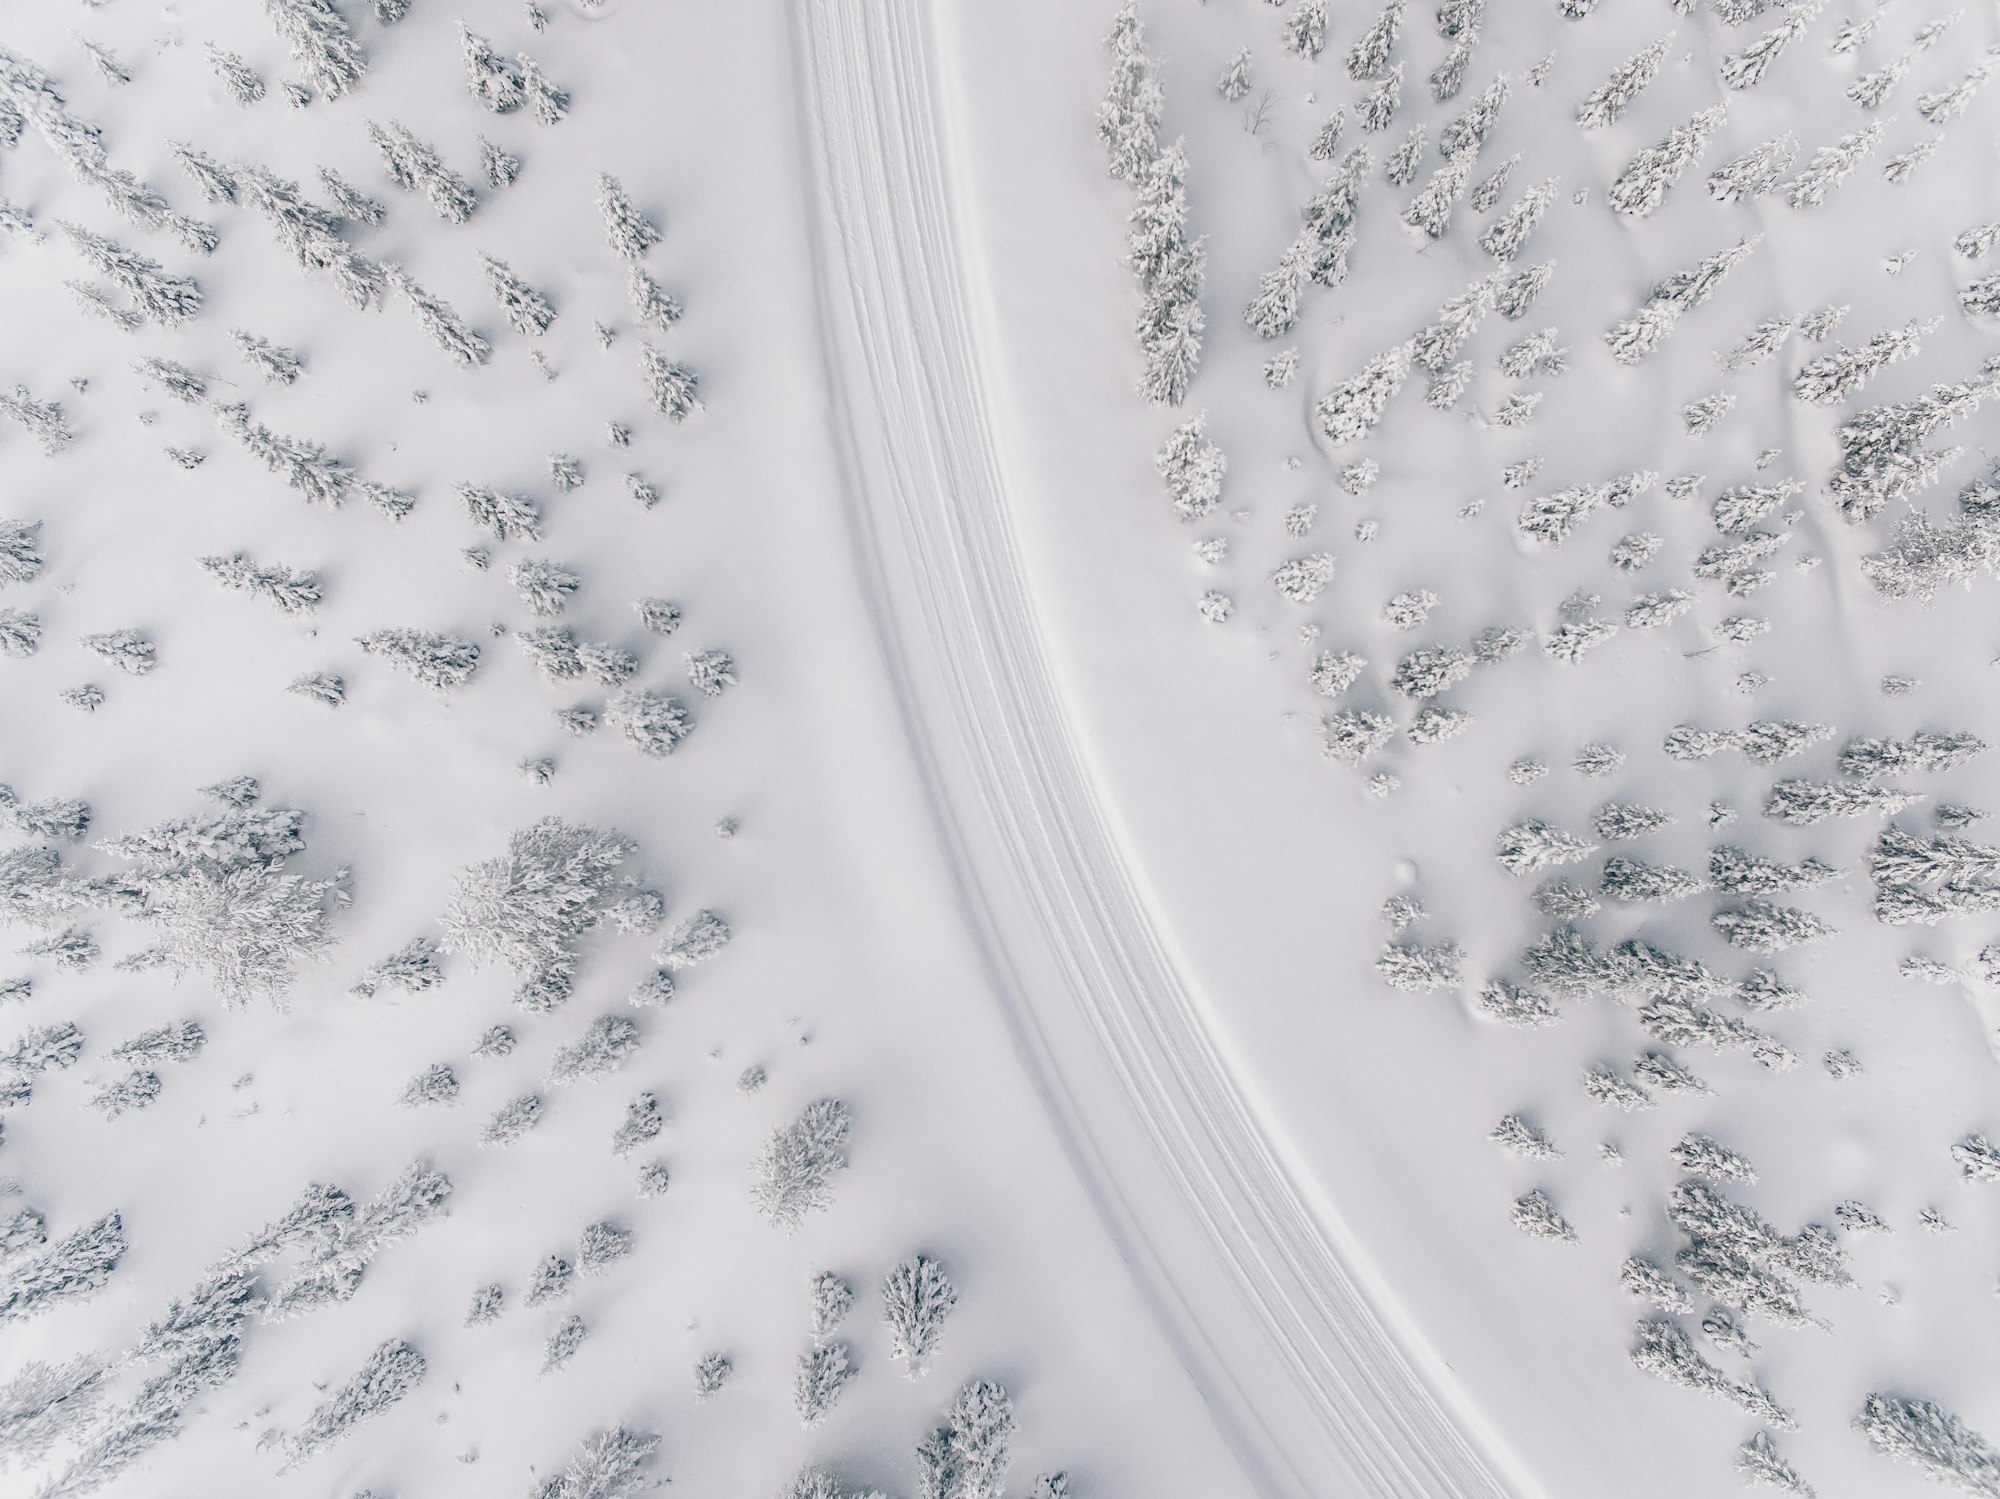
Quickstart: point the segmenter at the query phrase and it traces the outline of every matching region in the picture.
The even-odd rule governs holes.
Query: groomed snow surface
[[[2000,857],[1983,828],[2000,496],[1980,434],[1994,394],[1995,22],[1934,5],[1479,3],[808,0],[765,6],[326,0],[152,10],[111,3],[23,9],[0,34],[0,1005],[0,1492],[611,1498],[665,1486],[794,1497],[1513,1496],[2000,1493],[1999,1276]]]

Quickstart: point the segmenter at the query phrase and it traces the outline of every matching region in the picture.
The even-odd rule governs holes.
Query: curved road
[[[1200,997],[1165,948],[1075,744],[1029,596],[984,391],[976,305],[950,207],[949,120],[935,96],[931,22],[925,0],[794,0],[809,147],[816,183],[815,244],[829,380],[847,504],[876,619],[917,759],[995,990],[1082,1175],[1161,1322],[1262,1492],[1420,1499],[1531,1499],[1540,1491],[1456,1391],[1449,1375],[1399,1316],[1329,1208],[1313,1201],[1211,1035]]]

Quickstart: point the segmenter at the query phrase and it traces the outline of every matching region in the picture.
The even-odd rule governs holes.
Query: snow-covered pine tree
[[[1361,128],[1366,133],[1379,133],[1388,129],[1400,107],[1403,64],[1397,63],[1357,102],[1357,111]]]
[[[367,66],[367,56],[331,0],[263,0],[266,13],[291,50],[294,61],[307,83],[328,99],[339,98],[358,84]]]
[[[1788,203],[1795,209],[1819,206],[1834,188],[1849,177],[1880,142],[1886,130],[1886,122],[1876,120],[1862,130],[1846,134],[1831,145],[1819,148],[1805,167],[1785,188]]]
[[[1299,5],[1286,20],[1283,31],[1285,48],[1309,62],[1315,61],[1325,47],[1327,30],[1327,0],[1300,0]]]
[[[532,499],[466,483],[460,483],[455,487],[469,518],[478,529],[490,530],[498,542],[516,539],[540,540],[543,534],[539,508]]]
[[[699,380],[694,371],[662,353],[649,344],[641,343],[641,373],[657,411],[678,424],[703,407],[698,396]]]
[[[223,587],[265,598],[287,615],[309,614],[322,601],[323,593],[315,575],[309,572],[298,572],[282,565],[260,566],[242,552],[228,557],[212,556],[200,558],[200,565]]]
[[[521,157],[509,152],[482,134],[478,139],[481,171],[490,186],[496,189],[512,185],[519,177],[522,167]]]
[[[1135,179],[1160,153],[1159,130],[1165,97],[1153,74],[1134,0],[1127,0],[1105,41],[1114,58],[1105,96],[1097,112],[1097,133],[1106,150],[1109,175],[1118,180]]]
[[[302,269],[326,271],[349,306],[359,311],[381,304],[389,286],[383,268],[340,237],[341,218],[306,199],[296,184],[258,167],[246,165],[239,170],[239,188],[246,202],[263,214]]]
[[[0,1322],[23,1320],[37,1315],[61,1302],[92,1294],[106,1286],[126,1253],[127,1243],[120,1214],[114,1211],[61,1239],[42,1252],[0,1270]]]
[[[547,77],[534,59],[525,53],[518,53],[516,59],[529,108],[538,124],[546,126],[561,122],[567,116],[571,103],[570,94]]]
[[[537,1489],[533,1499],[632,1499],[645,1483],[643,1470],[658,1448],[660,1437],[648,1433],[634,1432],[620,1426],[591,1435],[566,1468]]]
[[[1748,46],[1726,54],[1719,65],[1721,79],[1725,86],[1733,90],[1747,89],[1759,83],[1782,52],[1805,31],[1822,7],[1822,0],[1800,0],[1787,7],[1783,21]]]
[[[1378,423],[1388,403],[1407,378],[1414,363],[1415,342],[1406,340],[1373,358],[1358,374],[1339,384],[1315,405],[1314,418],[1321,433],[1336,446],[1349,445],[1366,437]]]
[[[1389,64],[1389,58],[1398,36],[1405,0],[1389,0],[1388,4],[1354,42],[1346,57],[1346,67],[1350,77],[1358,83],[1380,78]]]
[[[449,168],[435,149],[421,140],[400,123],[392,120],[386,127],[370,120],[366,127],[392,181],[405,189],[421,192],[441,218],[454,225],[466,222],[478,208],[479,199],[472,185]]]
[[[19,424],[35,439],[45,455],[53,456],[65,449],[74,437],[64,418],[59,403],[37,401],[26,388],[19,385],[0,390],[0,415]]]
[[[1580,129],[1596,129],[1614,123],[1656,76],[1673,41],[1674,33],[1669,32],[1628,59],[1612,72],[1606,81],[1579,102],[1575,117]]]
[[[425,331],[443,352],[462,368],[470,368],[486,364],[492,355],[492,343],[468,326],[449,304],[428,292],[398,267],[388,266],[385,270],[390,285],[408,302]]]
[[[1876,335],[1856,350],[1841,346],[1836,352],[1816,358],[1802,367],[1794,378],[1792,391],[1798,399],[1825,406],[1845,399],[1861,389],[1876,372],[1888,364],[1914,357],[1920,350],[1921,338],[1938,327],[1938,319],[1913,321],[1898,329],[1890,329]]]
[[[831,1181],[835,1173],[847,1165],[844,1149],[850,1126],[848,1106],[836,1099],[821,1099],[809,1104],[794,1123],[772,1132],[751,1169],[751,1199],[767,1221],[787,1232],[795,1232],[809,1212],[825,1208],[831,1200]]]
[[[204,49],[211,66],[227,91],[237,104],[247,106],[261,101],[265,94],[265,85],[261,77],[237,54],[219,49],[209,42]]]
[[[1641,217],[1657,209],[1665,193],[1700,156],[1710,138],[1722,125],[1726,117],[1726,107],[1719,103],[1692,116],[1687,123],[1673,130],[1656,145],[1638,152],[1613,181],[1607,191],[1607,201],[1616,213]]]
[[[349,182],[338,173],[329,168],[322,167],[319,172],[320,181],[328,197],[343,218],[373,226],[383,222],[388,214],[386,205]]]
[[[584,933],[605,924],[628,923],[653,909],[658,897],[619,869],[638,849],[635,841],[617,834],[549,818],[511,834],[506,855],[475,864],[460,872],[442,921],[445,951],[464,954],[475,967],[494,961],[512,969],[522,981],[516,1000],[531,1009],[547,1009],[567,996],[574,979],[577,947]]]
[[[1957,1417],[1933,1401],[1875,1393],[1867,1396],[1853,1424],[1878,1455],[1912,1465],[1929,1477],[1969,1495],[2000,1494],[2000,1452]]]
[[[941,1265],[921,1253],[898,1263],[886,1276],[882,1285],[883,1317],[891,1333],[891,1358],[905,1361],[907,1374],[913,1379],[922,1374],[941,1337],[943,1324],[956,1304],[957,1294]]]
[[[365,652],[390,662],[436,693],[465,685],[475,673],[480,657],[479,646],[470,641],[437,633],[399,627],[375,631],[356,640]]]
[[[515,331],[532,336],[544,333],[556,317],[556,310],[547,298],[515,273],[503,261],[481,253],[480,261],[489,289]]]
[[[550,1086],[558,1087],[602,1077],[619,1069],[641,1043],[637,1023],[625,1016],[602,1016],[593,1022],[576,1042],[558,1048],[552,1058],[547,1079]]]
[[[1270,339],[1282,336],[1296,326],[1300,296],[1313,246],[1308,240],[1301,238],[1286,248],[1275,268],[1262,276],[1257,294],[1245,310],[1245,320],[1261,338]]]
[[[237,184],[235,176],[217,160],[183,142],[173,142],[170,148],[174,159],[194,182],[204,201],[213,204],[232,203],[236,200]]]
[[[392,1338],[377,1346],[357,1373],[313,1410],[302,1427],[286,1439],[284,1471],[290,1470],[349,1432],[357,1424],[382,1413],[409,1394],[423,1378],[428,1364],[420,1352],[409,1342]]]
[[[1402,222],[1433,240],[1442,238],[1448,229],[1453,212],[1468,186],[1476,153],[1468,151],[1455,156],[1448,156],[1443,164],[1434,170],[1427,184],[1407,206],[1402,216]]]
[[[1530,189],[1482,233],[1478,243],[1489,254],[1503,263],[1510,263],[1518,257],[1528,237],[1539,223],[1554,199],[1558,179],[1549,178]]]
[[[459,37],[468,90],[481,106],[496,114],[510,113],[527,103],[525,82],[518,68],[495,52],[486,38],[472,31],[462,20],[459,24]]]
[[[597,203],[603,220],[607,241],[614,254],[629,262],[641,262],[649,250],[662,241],[661,230],[632,201],[616,179],[607,174],[600,174],[597,180]]]
[[[131,298],[140,317],[165,326],[177,326],[200,313],[203,295],[193,278],[168,274],[159,263],[67,221],[59,221],[58,226],[81,256],[98,273],[108,278]]]

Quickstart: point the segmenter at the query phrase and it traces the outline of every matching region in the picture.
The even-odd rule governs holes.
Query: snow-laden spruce
[[[919,1493],[949,1499],[1001,1499],[1003,1482],[1011,1460],[1011,1441],[1018,1427],[1012,1402],[1005,1388],[993,1381],[977,1380],[966,1385],[955,1398],[942,1427],[936,1429],[918,1445]]]
[[[1638,152],[1612,182],[1607,192],[1607,202],[1619,214],[1642,217],[1658,208],[1666,192],[1704,152],[1709,139],[1720,129],[1726,117],[1726,105],[1718,104],[1694,114],[1685,124],[1672,130],[1656,145]]]
[[[792,1124],[773,1131],[751,1168],[751,1200],[767,1221],[789,1233],[797,1231],[807,1214],[830,1205],[832,1178],[848,1164],[844,1151],[852,1118],[845,1103],[828,1097],[809,1104]]]
[[[451,169],[436,149],[420,139],[399,122],[390,121],[386,126],[369,120],[366,129],[383,162],[387,174],[396,185],[422,194],[441,218],[451,224],[464,224],[478,208],[479,198],[472,184]]]
[[[1933,1480],[1970,1496],[2000,1496],[2000,1453],[1987,1440],[1935,1401],[1873,1392],[1867,1396],[1853,1424],[1877,1455],[1913,1466]]]
[[[520,980],[515,1002],[528,1010],[546,1010],[564,1002],[572,988],[583,934],[606,925],[626,931],[650,930],[659,921],[660,897],[620,869],[639,850],[635,839],[549,817],[510,836],[506,854],[468,867],[458,877],[443,917],[444,950],[463,955],[476,966],[495,962],[510,968]]]
[[[481,655],[477,643],[439,633],[399,627],[370,632],[356,641],[364,652],[390,662],[434,692],[443,692],[465,685],[475,674]]]
[[[290,49],[295,63],[307,84],[329,99],[338,98],[358,86],[369,60],[339,10],[328,0],[264,0],[265,12]]]
[[[660,1437],[620,1426],[595,1433],[584,1441],[568,1465],[536,1486],[529,1499],[632,1499],[646,1484],[644,1470],[659,1447]]]
[[[284,1471],[294,1468],[349,1432],[357,1424],[382,1413],[407,1396],[423,1378],[428,1364],[421,1353],[408,1341],[392,1338],[377,1346],[355,1375],[313,1410],[301,1428],[286,1438]]]

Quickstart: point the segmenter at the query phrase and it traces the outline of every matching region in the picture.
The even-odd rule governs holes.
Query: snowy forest
[[[230,6],[55,0],[0,24],[0,1478],[24,1499],[215,1492],[348,1499],[625,1499],[678,1486],[783,1499],[1222,1499],[2000,1495],[2000,907],[2000,706],[2000,443],[2000,17],[1920,0],[1385,0],[803,0],[710,8],[605,0],[249,0]]]

